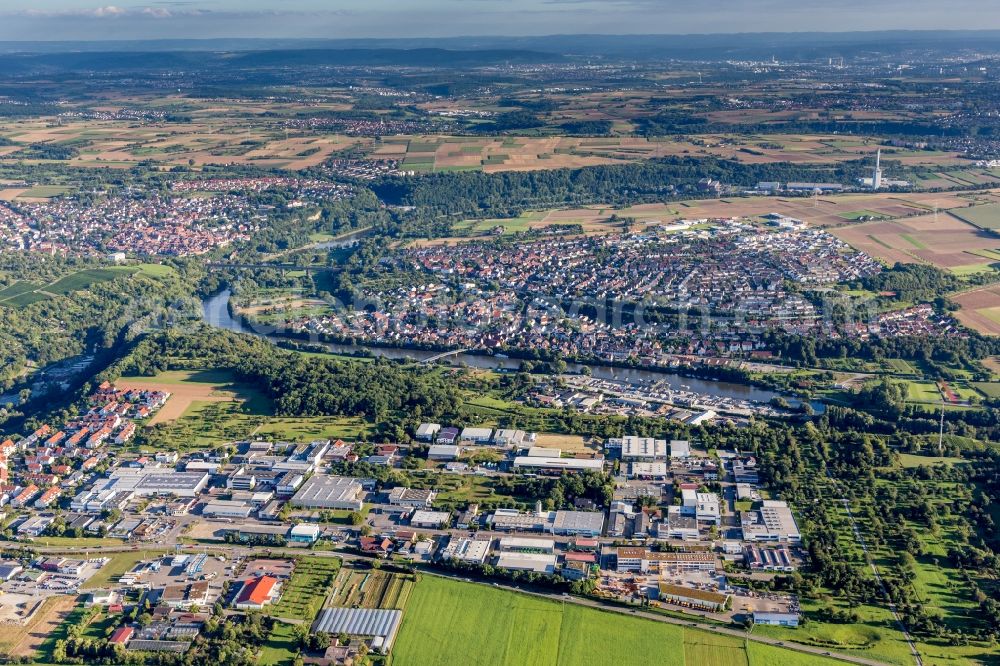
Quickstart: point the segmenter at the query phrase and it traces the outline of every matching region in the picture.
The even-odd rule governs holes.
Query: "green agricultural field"
[[[540,226],[539,224],[547,215],[548,211],[527,211],[514,218],[468,219],[456,225],[456,231],[473,235],[487,233],[499,226],[504,227],[504,235],[526,232],[534,226]]]
[[[989,230],[993,230],[1000,229],[1000,204],[989,204],[985,205],[957,209],[949,211],[949,213],[962,220],[982,229]]]
[[[997,250],[985,249],[978,249],[974,250],[966,250],[971,254],[995,261],[1000,261],[1000,254]],[[1000,244],[1000,240],[998,240],[998,244]]]
[[[747,663],[751,666],[815,666],[819,664],[842,664],[843,662],[828,659],[824,661],[822,658],[754,642],[750,642],[747,647]]]
[[[900,234],[900,237],[906,241],[911,245],[917,249],[924,250],[928,249],[925,245],[910,234]]]
[[[18,198],[51,198],[63,195],[69,192],[70,188],[58,185],[39,185],[29,189],[21,194]]]
[[[85,290],[96,284],[113,280],[124,275],[131,275],[141,271],[152,276],[146,266],[159,270],[161,274],[164,269],[172,272],[172,268],[155,265],[143,265],[143,267],[121,267],[83,270],[63,277],[49,285],[39,285],[23,281],[12,284],[0,291],[0,304],[15,307],[25,307],[48,299],[51,294],[66,296],[78,291]]]
[[[175,269],[171,266],[160,264],[143,263],[136,266],[139,270],[140,274],[150,277],[157,278],[161,278],[176,275]]]
[[[747,653],[743,640],[733,637],[684,629],[684,649],[685,663],[711,664],[713,666],[746,666],[748,662]]]
[[[111,281],[121,276],[136,273],[138,269],[128,267],[124,268],[104,269],[91,269],[78,272],[64,277],[45,287],[44,291],[55,294],[66,295],[78,291],[85,290],[96,284]]]
[[[941,394],[937,386],[934,382],[907,382],[907,400],[911,402],[932,403],[941,403]]]
[[[909,362],[903,359],[886,359],[886,364],[895,372],[902,375],[918,375],[919,373],[917,369]]]
[[[11,284],[0,291],[0,302],[25,294],[30,293],[39,288],[39,285],[28,282],[21,281]]]
[[[2,304],[7,306],[21,308],[29,306],[49,299],[47,294],[35,291],[21,294],[5,300]]]
[[[325,607],[350,607],[396,609],[404,609],[414,584],[412,576],[376,570],[361,570],[344,567],[338,574]]]
[[[227,370],[211,369],[203,369],[199,370],[172,370],[160,372],[151,377],[137,375],[131,376],[122,376],[121,380],[128,382],[133,381],[153,382],[170,386],[179,386],[187,384],[205,384],[222,386],[228,384],[232,384],[235,380],[233,374]]]
[[[992,399],[1000,398],[1000,382],[972,382],[971,386],[989,398],[994,398]]]
[[[190,448],[218,445],[248,438],[267,421],[265,415],[254,413],[249,413],[242,402],[236,401],[221,402],[207,401],[193,401],[178,420],[158,426],[164,429],[163,444],[176,443],[184,443]]]
[[[928,456],[902,453],[899,454],[900,464],[905,468],[925,466],[932,466],[940,464],[950,465],[966,463],[963,458]]]
[[[454,666],[621,666],[726,666],[740,664],[775,664],[810,665],[833,664],[832,660],[804,655],[766,646],[751,651],[750,656],[741,648],[737,649],[738,640],[667,624],[539,598],[433,576],[424,576],[416,585],[407,604],[400,633],[393,650],[393,666]]]
[[[302,442],[318,439],[339,439],[352,440],[364,437],[372,432],[372,424],[366,422],[359,417],[273,417],[268,419],[256,432],[260,435],[280,440]]]

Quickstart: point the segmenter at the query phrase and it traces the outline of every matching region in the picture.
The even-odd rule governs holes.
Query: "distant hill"
[[[567,59],[559,54],[520,49],[453,50],[437,48],[396,49],[388,48],[298,49],[243,51],[101,51],[0,53],[0,70],[7,74],[144,71],[165,70],[230,70],[282,67],[321,66],[361,66],[474,67],[490,65],[555,63]]]
[[[559,56],[693,60],[762,59],[772,57],[810,59],[853,55],[863,53],[905,53],[993,51],[1000,49],[1000,30],[958,31],[900,30],[896,31],[648,35],[560,35],[517,37],[503,36],[476,36],[441,38],[353,39],[238,39],[84,42],[0,42],[0,53],[50,54],[123,53],[146,55],[153,53],[230,52],[283,54],[278,57],[312,65],[309,57],[318,57],[317,63],[354,64],[354,58],[362,54],[378,59],[381,64],[408,64],[394,60],[408,54],[424,60],[413,63],[418,65],[451,64],[452,53],[463,64],[499,62],[547,62]],[[59,60],[58,65],[65,67],[69,63]],[[262,63],[267,57],[258,55]]]

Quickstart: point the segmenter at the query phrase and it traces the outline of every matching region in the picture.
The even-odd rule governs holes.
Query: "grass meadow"
[[[764,666],[774,664],[797,666],[832,664],[831,660],[764,645],[750,644],[749,651],[740,639],[554,601],[433,576],[424,576],[415,586],[406,606],[403,624],[392,653],[392,666],[479,666]]]

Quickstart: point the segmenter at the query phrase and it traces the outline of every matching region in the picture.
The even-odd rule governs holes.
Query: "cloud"
[[[179,14],[190,15],[201,15],[204,10],[194,9],[179,11],[165,7],[147,7],[125,8],[115,5],[107,5],[94,7],[55,10],[35,9],[28,9],[8,11],[0,11],[0,15],[29,17],[42,19],[47,18],[80,18],[111,19],[133,17],[160,18],[170,18]],[[177,5],[190,4],[179,2],[159,3],[160,4]]]
[[[93,15],[98,18],[105,17],[113,17],[120,16],[126,13],[126,10],[113,5],[107,5],[109,6],[99,7],[93,10]]]

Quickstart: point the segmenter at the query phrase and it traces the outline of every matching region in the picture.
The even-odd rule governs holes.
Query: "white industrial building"
[[[417,440],[424,441],[433,441],[437,434],[441,429],[441,425],[434,423],[423,423],[418,426],[415,434]]]
[[[493,436],[493,430],[490,428],[486,428],[466,427],[461,432],[460,439],[463,441],[479,444],[486,444],[490,442]]]
[[[682,459],[690,457],[691,453],[690,442],[687,440],[671,440],[669,445],[670,453],[670,457],[673,459]]]
[[[248,518],[253,511],[252,507],[244,502],[240,501],[224,500],[214,500],[205,504],[202,510],[202,516],[210,517],[244,519]]]
[[[173,495],[179,497],[196,497],[207,485],[211,475],[207,471],[183,472],[166,471],[155,469],[132,469],[120,468],[113,471],[110,476],[115,482],[114,491],[131,491],[136,496]]]
[[[598,537],[603,533],[604,512],[576,511],[556,511],[550,532],[557,535],[566,536]]]
[[[457,459],[461,452],[461,448],[455,445],[435,444],[429,447],[428,452],[428,460],[441,461],[449,461]]]
[[[443,524],[447,524],[451,518],[451,512],[439,511],[418,510],[413,513],[410,519],[410,525],[415,527],[430,528],[436,528]]]
[[[801,539],[800,533],[791,510],[785,502],[774,500],[764,500],[759,510],[740,513],[740,522],[744,541],[784,542],[798,543]]]
[[[604,461],[599,459],[552,458],[547,457],[517,456],[514,461],[514,468],[519,469],[546,472],[559,472],[568,471],[573,472],[592,471],[599,472],[603,470]]]
[[[363,489],[358,479],[351,477],[330,476],[318,474],[310,478],[292,498],[292,503],[297,506],[316,509],[335,509],[360,511],[363,506]]]
[[[624,461],[647,461],[666,460],[668,451],[666,440],[648,437],[628,436],[622,437],[622,447],[621,456]]]
[[[554,517],[550,517],[550,512],[523,513],[515,509],[503,508],[498,508],[487,519],[487,525],[490,529],[498,531],[547,531],[551,526]]]
[[[440,556],[442,560],[448,560],[452,559],[465,562],[484,563],[489,554],[490,550],[491,540],[453,537],[443,550]]]
[[[520,447],[525,440],[527,436],[523,430],[509,429],[498,429],[493,437],[494,444],[504,447]]]
[[[633,478],[637,478],[657,480],[661,480],[666,478],[668,474],[668,465],[664,462],[631,462],[629,465],[629,476]]]
[[[426,489],[413,489],[400,486],[391,489],[388,494],[388,501],[390,505],[395,506],[418,508],[429,508],[432,504],[436,496],[434,491]]]
[[[542,553],[550,554],[555,552],[555,541],[550,539],[505,536],[500,538],[498,543],[499,549],[503,552]]]
[[[502,569],[528,571],[551,574],[555,572],[557,561],[557,555],[553,554],[514,552],[501,552],[497,559],[496,566]]]
[[[764,625],[779,626],[797,627],[799,623],[799,613],[771,612],[766,612],[754,611],[753,616],[754,624]]]
[[[698,522],[709,523],[716,525],[720,524],[721,520],[720,500],[717,494],[713,493],[696,493],[696,518]]]
[[[619,547],[616,551],[616,566],[618,572],[635,572],[648,573],[690,571],[715,571],[717,567],[717,559],[713,554],[704,552],[655,552],[639,547]]]
[[[675,512],[668,512],[667,520],[658,523],[656,527],[657,531],[657,537],[661,539],[674,539],[688,541],[693,541],[699,539],[699,528],[696,518],[688,516],[681,516],[679,510]]]

